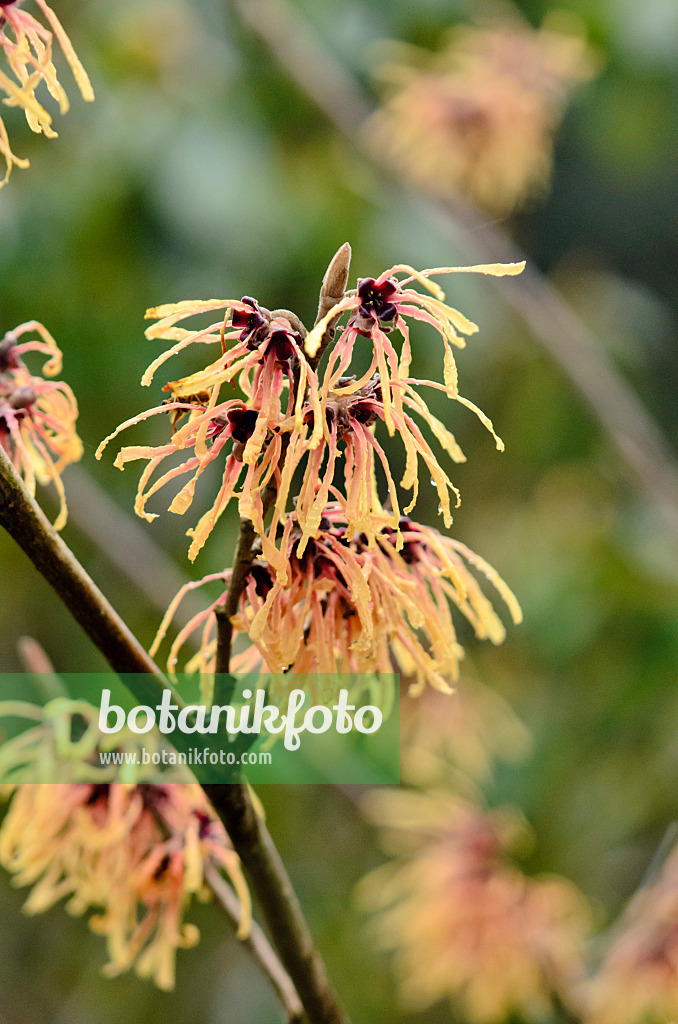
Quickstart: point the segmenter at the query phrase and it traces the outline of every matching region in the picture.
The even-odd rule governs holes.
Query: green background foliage
[[[96,464],[95,446],[120,420],[156,403],[160,392],[141,389],[138,379],[158,349],[143,337],[145,307],[186,298],[257,296],[269,308],[284,306],[312,321],[321,275],[335,249],[347,239],[353,246],[352,276],[372,276],[399,260],[421,267],[469,262],[417,199],[367,166],[222,4],[206,0],[54,0],[93,82],[98,102],[85,106],[70,87],[73,106],[53,143],[31,135],[15,110],[6,115],[15,151],[32,162],[0,194],[0,312],[2,331],[32,317],[46,324],[65,352],[64,376],[79,397],[85,468],[128,514],[136,485],[135,469],[114,470],[111,456]],[[463,493],[453,532],[497,567],[524,605],[525,621],[498,650],[469,641],[468,662],[475,674],[505,695],[535,735],[535,755],[524,766],[498,771],[490,798],[519,804],[536,832],[527,868],[565,873],[600,907],[601,923],[615,913],[638,883],[678,806],[677,557],[673,539],[571,384],[518,317],[504,307],[490,280],[455,278],[447,297],[481,327],[459,359],[461,390],[491,416],[507,447],[501,456],[478,421],[464,408],[431,403],[458,437],[469,459],[451,474]],[[605,61],[598,79],[577,91],[557,138],[553,183],[548,195],[504,225],[567,296],[674,443],[678,440],[676,319],[678,47],[676,6],[669,0],[565,0],[556,7],[578,13]],[[102,979],[103,943],[59,907],[36,921],[21,916],[22,894],[0,880],[0,1015],[15,1024],[182,1020],[197,1022],[277,1021],[278,1009],[212,905],[196,909],[203,938],[196,950],[179,953],[177,992],[168,996],[133,978]],[[357,879],[380,860],[374,835],[345,794],[329,788],[265,788],[268,818],[344,1002],[355,1021],[405,1021],[384,958],[376,952],[350,895]],[[468,19],[480,5],[439,0],[304,0],[299,9],[328,47],[369,88],[376,41],[392,37],[435,48],[451,24]],[[0,536],[0,671],[17,671],[16,637],[35,635],[61,671],[101,671],[102,660],[13,543]],[[105,529],[97,546],[71,521],[63,534],[143,642],[149,645],[161,615],[118,570]],[[230,563],[236,522],[231,516],[212,537],[192,571],[200,575]],[[165,515],[146,529],[185,573],[184,520]],[[441,377],[440,341],[424,327],[413,332],[414,370],[421,377]],[[555,4],[523,0],[521,10],[536,25]],[[434,522],[435,494],[421,496],[418,515]],[[422,1017],[433,1024],[452,1019],[442,1005]]]

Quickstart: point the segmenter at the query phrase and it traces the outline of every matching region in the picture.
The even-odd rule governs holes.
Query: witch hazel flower
[[[354,377],[339,378],[336,389],[328,393],[325,403],[326,444],[309,451],[304,476],[295,505],[295,516],[302,530],[301,555],[309,539],[315,536],[326,504],[333,499],[337,500],[345,511],[348,533],[364,532],[372,537],[388,525],[396,530],[398,548],[403,544],[399,526],[401,516],[399,495],[386,454],[375,433],[375,424],[386,419],[380,378],[376,375],[357,390],[353,389]],[[404,511],[407,516],[417,503],[419,484],[419,460],[423,461],[429,476],[438,492],[439,506],[446,528],[452,524],[451,497],[457,507],[460,502],[459,492],[443,469],[412,413],[424,421],[448,456],[456,463],[465,462],[465,457],[451,432],[432,413],[414,386],[429,383],[409,378],[398,379],[396,388],[401,398],[400,409],[392,408],[391,413],[397,434],[405,447],[406,464],[400,487],[413,493]],[[304,435],[297,433],[290,444],[290,465],[297,466],[311,445]],[[381,465],[387,484],[390,508],[385,509],[379,498],[375,472],[377,465]],[[334,484],[336,468],[343,455],[344,491]],[[278,493],[278,502],[284,508],[288,495],[286,487]],[[313,425],[313,411],[308,407],[305,422]]]
[[[610,930],[608,947],[598,969],[584,988],[588,1010],[584,1016],[585,1024],[635,1024],[639,1021],[674,1021],[678,1015],[678,850],[674,845],[661,867],[654,871],[630,901],[617,925]]]
[[[573,89],[595,76],[600,60],[586,43],[582,25],[553,11],[538,31],[508,11],[498,20],[479,27],[467,26],[454,28],[447,45],[439,54],[395,43],[385,49],[386,62],[376,70],[387,91],[382,107],[369,119],[364,129],[364,141],[381,161],[388,160],[405,179],[431,195],[454,201],[461,193],[492,214],[508,214],[545,189],[551,171],[554,135]]]
[[[444,692],[451,692],[451,681],[457,679],[462,652],[449,606],[455,606],[480,638],[499,644],[505,636],[505,627],[481,587],[475,572],[489,580],[507,605],[514,623],[521,620],[520,608],[512,592],[491,567],[461,543],[405,519],[399,524],[404,545],[398,551],[395,530],[387,527],[371,542],[365,534],[350,535],[344,511],[337,503],[326,506],[318,534],[300,551],[301,530],[290,516],[282,534],[287,563],[283,577],[264,558],[255,558],[233,622],[236,632],[247,635],[254,646],[233,658],[233,670],[305,673],[393,672],[394,660],[400,672],[412,678],[411,694],[418,695],[427,683]],[[196,634],[200,652],[186,668],[213,672],[216,646],[214,611],[225,603],[225,592],[189,622],[172,642],[167,669],[174,674],[182,647]],[[183,595],[197,587],[220,580],[230,584],[230,572],[212,574],[183,588],[171,604],[157,634],[151,653],[156,654]]]
[[[0,69],[0,90],[6,95],[3,101],[6,106],[23,108],[29,126],[32,131],[54,138],[57,134],[52,127],[52,117],[36,97],[35,90],[43,80],[53,100],[58,103],[61,114],[65,114],[70,106],[65,90],[59,81],[53,59],[53,41],[55,36],[70,67],[83,98],[87,101],[93,101],[94,95],[90,80],[57,16],[44,0],[35,0],[50,28],[44,26],[21,6],[21,0],[1,0],[0,5],[0,47],[9,66],[10,75]],[[16,156],[11,149],[5,125],[0,117],[0,153],[5,161],[6,172],[0,188],[7,182],[13,167],[28,168],[29,161]]]
[[[204,369],[164,385],[170,396],[165,402],[126,421],[102,442],[96,454],[99,459],[106,445],[123,430],[157,414],[173,413],[174,426],[184,414],[188,422],[174,430],[168,443],[156,446],[127,446],[120,451],[115,464],[121,469],[129,461],[144,459],[149,462],[140,479],[135,508],[138,514],[150,521],[157,516],[146,511],[146,501],[161,488],[182,476],[190,477],[170,503],[169,510],[182,515],[191,507],[198,480],[210,463],[223,456],[222,481],[214,504],[188,533],[192,538],[188,557],[194,560],[231,499],[237,495],[240,515],[254,522],[259,533],[264,533],[264,495],[269,481],[278,479],[290,433],[303,428],[303,395],[320,414],[317,377],[302,351],[302,337],[286,316],[269,312],[248,296],[239,302],[219,300],[170,304],[149,310],[146,316],[160,321],[146,331],[147,337],[174,341],[174,345],[154,361],[143,376],[142,385],[150,385],[156,372],[167,360],[193,344],[220,344],[221,355]],[[183,319],[214,310],[227,310],[223,320],[197,331],[177,326]],[[150,482],[161,463],[180,452],[190,453],[186,459]],[[238,387],[245,399],[221,396],[223,386]],[[319,444],[322,436],[319,416],[311,445]]]
[[[357,289],[348,293],[309,333],[305,342],[306,354],[312,359],[317,356],[326,330],[331,321],[342,312],[350,312],[348,323],[333,347],[328,363],[323,390],[323,399],[339,378],[347,373],[356,347],[362,338],[369,338],[374,349],[369,370],[354,383],[356,391],[377,371],[381,381],[385,411],[385,421],[391,435],[396,430],[390,409],[400,404],[400,398],[393,390],[393,383],[408,376],[412,357],[408,319],[429,323],[440,335],[444,348],[444,382],[448,395],[475,411],[487,427],[489,422],[473,404],[459,395],[457,371],[452,348],[465,348],[464,335],[476,334],[478,327],[457,310],[445,303],[445,294],[437,283],[430,280],[431,276],[455,273],[477,273],[495,276],[518,275],[526,264],[518,263],[435,268],[419,272],[406,264],[398,264],[383,272],[377,279],[367,278],[359,280]],[[389,336],[393,330],[401,332],[403,340],[399,357]],[[413,280],[422,285],[426,292],[416,291],[412,286]],[[398,274],[408,275],[399,281]]]
[[[12,799],[0,831],[0,864],[13,875],[15,885],[32,887],[24,909],[29,914],[41,913],[65,898],[69,912],[79,915],[96,910],[89,922],[92,930],[105,937],[110,960],[103,971],[111,977],[133,968],[140,977],[152,979],[163,991],[174,988],[176,950],[195,946],[200,936],[196,926],[183,920],[192,897],[206,893],[205,873],[208,866],[224,872],[237,894],[242,910],[240,938],[248,933],[251,905],[239,860],[221,823],[215,818],[199,785],[84,784],[33,784],[10,787]]]
[[[565,1007],[568,1019],[580,1019],[575,991],[584,978],[584,957],[591,921],[591,912],[582,894],[562,876],[532,877],[524,875],[510,856],[525,836],[525,825],[515,811],[508,807],[486,810],[470,784],[471,800],[441,786],[426,790],[390,788],[372,792],[365,803],[366,816],[381,829],[382,844],[391,858],[360,881],[358,896],[364,908],[374,914],[373,931],[380,947],[392,953],[401,997],[410,1012],[420,1013],[442,999],[450,999],[455,1013],[477,1024],[494,1024],[509,1019],[540,1021],[553,1018],[554,1001]]]
[[[66,466],[79,460],[83,450],[81,441],[76,432],[78,409],[76,400],[69,386],[61,381],[47,380],[30,372],[24,360],[26,353],[38,352],[47,357],[42,373],[53,376],[61,371],[62,355],[54,340],[44,326],[35,320],[20,325],[6,334],[0,344],[0,443],[34,497],[37,483],[55,485],[61,506],[54,525],[61,530],[67,519],[66,500],[61,475]],[[37,333],[37,338],[23,338]]]

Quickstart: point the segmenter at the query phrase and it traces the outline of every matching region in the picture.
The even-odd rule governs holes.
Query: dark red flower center
[[[227,417],[230,428],[231,436],[235,441],[245,444],[253,434],[259,413],[255,410],[253,410],[243,407],[239,409],[232,409],[227,413]]]
[[[270,314],[268,310],[262,309],[254,298],[244,296],[241,301],[251,308],[232,311],[231,325],[236,329],[241,328],[240,341],[247,340],[249,349],[257,348],[262,340],[262,328],[266,327],[270,320]]]
[[[301,342],[299,335],[291,335],[283,329],[276,329],[271,332],[267,346],[267,353],[274,353],[276,361],[281,364],[289,363],[294,359],[296,354],[292,338],[294,337],[298,344]]]
[[[390,321],[394,319],[397,313],[397,309],[392,300],[400,292],[397,284],[392,280],[386,280],[379,286],[373,278],[359,279],[357,291],[362,303],[359,307],[359,315],[367,320],[375,317],[380,321]]]

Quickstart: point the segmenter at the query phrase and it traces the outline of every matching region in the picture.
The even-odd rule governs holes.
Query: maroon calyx
[[[273,586],[273,581],[270,568],[264,563],[256,561],[250,567],[249,575],[254,580],[255,586],[255,591],[258,596],[265,599]]]
[[[301,339],[299,335],[288,331],[283,328],[276,328],[271,333],[268,340],[267,348],[267,352],[273,352],[275,356],[276,361],[282,365],[289,364],[293,361],[296,356],[295,347],[293,343],[293,339],[298,347],[301,343]]]
[[[254,432],[259,414],[256,410],[249,409],[244,406],[243,407],[230,410],[227,414],[227,424],[230,430],[230,434],[234,442],[232,455],[238,462],[242,462],[246,444]]]
[[[243,406],[242,408],[229,410],[227,414],[227,418],[231,436],[235,441],[241,444],[246,444],[253,433],[255,428],[257,419],[259,414],[256,410],[248,409]]]
[[[240,310],[233,310],[231,320],[232,326],[236,329],[241,328],[239,341],[247,341],[248,349],[253,350],[259,346],[266,336],[271,317],[270,311],[260,306],[256,299],[245,295],[241,300],[250,309]]]
[[[367,278],[358,280],[358,295],[362,301],[358,311],[360,316],[365,319],[371,319],[375,318],[381,322],[390,322],[397,316],[397,309],[392,300],[398,294],[400,289],[394,280],[388,279],[378,286],[374,278]]]

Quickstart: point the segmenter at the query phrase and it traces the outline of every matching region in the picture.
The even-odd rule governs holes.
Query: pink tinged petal
[[[114,464],[116,468],[123,469],[127,462],[142,459],[155,459],[158,463],[164,458],[176,451],[176,447],[172,443],[160,446],[129,446],[122,448],[116,457]]]
[[[43,340],[47,352],[51,353],[51,357],[47,363],[43,366],[42,372],[51,378],[61,371],[62,367],[62,353],[49,331],[39,321],[31,320],[20,325],[11,332],[17,338],[28,332],[37,332]]]
[[[428,281],[429,276],[453,273],[477,273],[499,277],[520,275],[526,266],[525,261],[514,263],[499,263],[475,265],[466,267],[447,267],[427,269],[421,272],[414,271],[404,266],[400,268],[403,272],[411,273],[412,277],[427,285],[434,284]],[[407,282],[403,281],[401,285]]]
[[[203,458],[197,457],[197,470],[191,479],[174,497],[169,507],[168,511],[175,514],[183,515],[191,505],[193,500],[196,486],[199,478],[208,466],[218,455],[229,439],[219,436]],[[173,471],[167,475],[166,483],[180,472],[186,472],[189,463],[184,463],[177,471]],[[195,460],[190,459],[191,465],[196,465]]]
[[[469,400],[463,397],[455,390],[450,391],[446,386],[432,381],[419,381],[419,383],[437,390],[445,391],[451,399],[458,402],[473,411],[483,424],[494,437],[497,450],[501,451],[505,450],[504,442],[495,432],[492,421],[473,403]]]
[[[41,457],[46,468],[49,479],[55,486],[59,499],[59,513],[53,525],[56,531],[61,530],[67,521],[67,508],[65,491],[60,473],[54,464],[46,447],[39,441],[37,437],[33,437],[33,444]]]
[[[408,385],[404,385],[406,396],[405,403],[421,415],[442,447],[456,463],[462,463],[466,461],[466,457],[457,442],[453,434],[431,413],[423,399]]]
[[[336,422],[332,422],[329,445],[327,447],[328,460],[324,475],[321,479],[321,470],[325,452],[318,448],[309,458],[305,476],[297,503],[297,517],[302,530],[302,536],[299,542],[297,556],[302,557],[309,541],[318,533],[324,509],[328,501],[329,491],[334,475],[337,456],[337,433]]]
[[[314,327],[307,336],[304,344],[305,352],[309,358],[315,358],[321,345],[323,336],[330,322],[342,312],[351,309],[357,309],[361,301],[358,296],[347,296],[334,306]]]
[[[171,333],[175,335],[180,333],[180,336],[174,345],[159,356],[151,363],[144,373],[141,380],[142,386],[149,386],[158,368],[175,355],[194,343],[207,343],[218,341],[218,337],[210,333],[214,328],[209,328],[202,332],[181,331],[177,330]],[[146,337],[150,338],[162,336],[167,341],[169,331],[158,334],[155,328],[148,328],[145,333]]]
[[[412,357],[409,328],[402,316],[398,315],[396,319],[396,326],[403,338],[398,374],[401,379],[408,376]]]
[[[193,407],[188,403],[174,402],[147,410],[125,421],[121,424],[100,443],[95,453],[96,460],[100,460],[104,450],[110,441],[124,430],[155,415],[162,414],[183,409],[189,410]]]
[[[208,574],[198,581],[192,581],[182,586],[170,603],[157,632],[149,651],[150,656],[154,658],[166,634],[167,630],[178,608],[186,594],[208,583],[218,580],[225,581],[225,572]]]
[[[513,621],[516,625],[522,622],[522,610],[514,594],[492,566],[461,543],[450,539],[450,543],[457,551],[461,552],[468,562],[483,573],[495,588],[507,605]]]
[[[400,513],[395,484],[390,469],[386,455],[382,448],[376,440],[369,428],[365,427],[363,424],[355,423],[353,428],[355,436],[361,438],[364,445],[372,448],[381,462],[386,478],[387,484],[392,506],[392,515],[396,523],[397,537],[397,550],[402,546],[402,537],[399,529],[397,523],[400,517]]]
[[[190,562],[194,561],[232,497],[242,469],[242,463],[235,460],[232,455],[227,458],[221,486],[213,505],[201,518],[195,527],[188,530],[187,535],[193,538],[189,549],[188,555]]]

